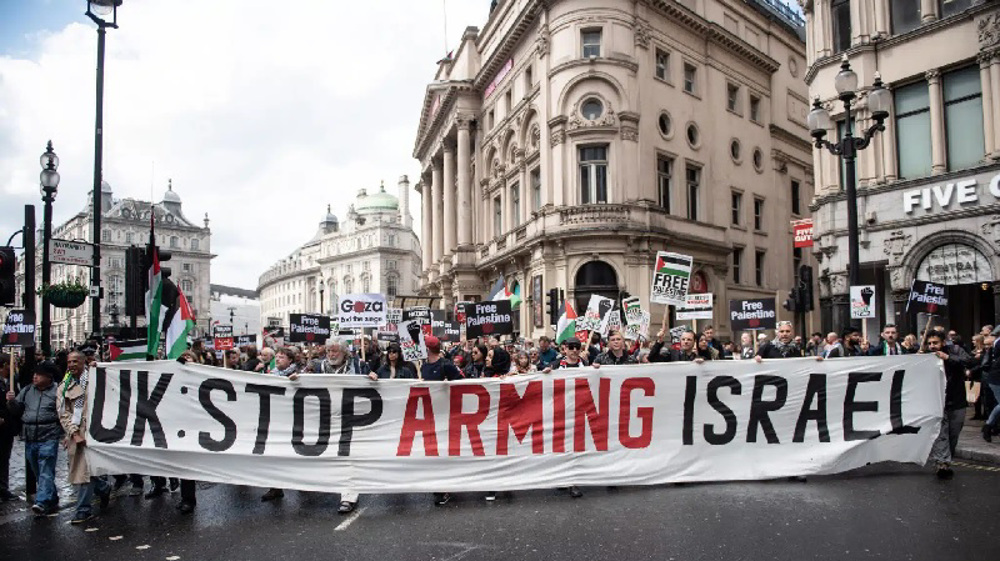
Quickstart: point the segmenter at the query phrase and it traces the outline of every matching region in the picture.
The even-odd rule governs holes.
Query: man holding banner
[[[932,353],[943,361],[946,379],[945,404],[940,430],[931,450],[929,460],[935,462],[937,478],[952,479],[955,472],[950,467],[965,420],[967,405],[966,394],[964,385],[966,369],[973,367],[975,362],[964,349],[957,345],[947,343],[945,333],[937,328],[926,335],[925,348],[921,353]]]

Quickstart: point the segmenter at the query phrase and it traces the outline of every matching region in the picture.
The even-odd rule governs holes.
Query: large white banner
[[[369,379],[363,376],[303,375],[298,380],[174,362],[102,363],[87,388],[91,414],[86,452],[95,474],[134,473],[314,491],[407,492],[507,490],[584,485],[639,485],[686,481],[769,479],[786,476],[837,473],[881,461],[923,463],[938,433],[943,409],[944,377],[941,361],[931,354],[837,359],[818,362],[812,359],[660,364],[576,369],[495,379],[472,379],[450,382]]]

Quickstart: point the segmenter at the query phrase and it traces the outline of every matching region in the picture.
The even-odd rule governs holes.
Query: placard
[[[513,333],[513,320],[510,300],[505,300],[474,303],[466,306],[466,335],[469,339],[482,336],[493,336]]]
[[[607,314],[606,319],[603,323],[604,330],[602,332],[602,336],[607,336],[612,332],[622,332],[622,322],[620,310],[612,310]]]
[[[16,309],[9,312],[5,321],[3,329],[3,347],[15,347],[26,348],[35,346],[35,313],[31,311]]]
[[[624,327],[624,335],[626,339],[635,341],[636,340],[642,341],[648,339],[648,332],[651,320],[651,316],[648,311],[642,310],[640,320],[638,323],[629,324]]]
[[[693,260],[691,256],[662,251],[656,255],[650,301],[654,303],[673,305],[680,305],[685,303],[684,299],[688,291]]]
[[[907,312],[913,311],[926,313],[934,315],[941,315],[947,312],[948,304],[948,298],[945,286],[925,281],[918,280],[914,280],[911,286],[909,297],[906,308]]]
[[[850,301],[851,319],[867,319],[876,317],[876,310],[875,285],[850,286]]]
[[[350,329],[370,327],[376,327],[385,324],[388,307],[384,295],[376,293],[367,293],[363,294],[348,294],[340,296],[338,305],[339,315],[339,329]]]
[[[711,293],[700,293],[698,294],[688,294],[685,299],[685,303],[677,307],[676,316],[676,320],[696,320],[705,319],[709,320],[713,319],[714,295]]]
[[[217,325],[213,327],[214,349],[218,351],[230,350],[234,348],[233,328],[232,325]]]
[[[622,300],[622,304],[624,311],[625,320],[627,325],[636,325],[641,323],[643,315],[640,297],[633,296]]]
[[[582,318],[578,317],[577,322],[577,327],[578,331],[597,331],[602,333],[606,333],[606,321],[608,313],[614,308],[615,301],[609,298],[594,294],[590,296],[587,308]]]
[[[235,337],[235,343],[237,347],[245,347],[253,345],[256,345],[257,339],[257,334],[250,334],[248,335],[241,335]]]
[[[322,344],[330,337],[331,331],[331,321],[329,317],[322,315],[294,313],[289,315],[289,341]]]
[[[775,302],[775,298],[767,298],[763,299],[729,300],[729,312],[732,331],[771,329],[775,329],[777,318]]]
[[[422,360],[427,358],[427,351],[424,339],[424,333],[423,326],[415,320],[404,320],[398,326],[397,334],[403,357],[407,361],[413,361]]]

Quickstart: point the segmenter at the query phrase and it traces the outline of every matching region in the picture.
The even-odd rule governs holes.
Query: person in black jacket
[[[967,404],[964,384],[966,369],[974,365],[973,360],[965,350],[958,346],[946,343],[946,337],[943,331],[937,329],[927,333],[924,349],[920,352],[934,354],[943,360],[946,378],[945,405],[940,432],[931,449],[929,460],[935,462],[939,479],[950,479],[955,475],[950,466],[965,419]]]
[[[881,334],[878,344],[870,347],[868,353],[871,356],[879,356],[902,355],[907,353],[898,340],[898,331],[896,326],[890,323],[885,325]]]
[[[983,361],[989,365],[984,366],[982,372],[982,379],[984,384],[988,386],[990,390],[996,398],[998,404],[991,411],[986,422],[983,427],[983,438],[991,443],[993,433],[996,431],[998,422],[1000,422],[1000,325],[991,331],[991,337],[995,339],[987,351],[989,354],[987,361]]]
[[[32,471],[37,476],[37,492],[34,503],[31,508],[36,517],[44,516],[58,511],[58,498],[55,480],[56,463],[59,443],[64,435],[56,406],[56,397],[57,387],[54,380],[58,373],[58,367],[52,362],[46,361],[39,364],[35,369],[31,385],[23,387],[15,396],[14,390],[8,390],[6,396],[8,409],[15,415],[19,416],[22,422],[21,436],[25,443],[25,455]]]
[[[665,334],[662,328],[657,334],[657,340],[650,349],[649,362],[679,362],[688,361],[700,364],[705,360],[698,355],[695,341],[696,339],[694,331],[689,330],[684,331],[680,337],[680,349],[667,349],[665,353],[663,347],[664,345],[663,338]]]
[[[849,326],[842,331],[841,340],[827,353],[826,358],[835,358],[864,356],[867,352],[863,345],[861,332],[857,327]]]
[[[403,360],[401,348],[398,343],[391,343],[388,347],[386,353],[386,357],[377,372],[378,379],[413,379],[417,378],[416,369],[412,363]]]
[[[9,475],[10,459],[14,442],[20,427],[20,419],[8,405],[6,399],[0,399],[0,502],[17,500],[17,496],[10,492],[9,485]],[[7,372],[9,372],[9,364],[5,360],[0,360],[0,383],[0,395],[6,396],[9,390]],[[9,356],[4,358],[9,360]]]

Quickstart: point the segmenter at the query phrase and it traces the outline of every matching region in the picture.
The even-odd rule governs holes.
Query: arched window
[[[618,298],[619,290],[616,272],[610,265],[602,261],[591,261],[582,266],[577,272],[575,279],[576,302],[578,313],[582,314],[586,309],[592,293],[614,299]]]
[[[398,279],[395,275],[391,275],[386,278],[386,297],[389,299],[394,299],[398,292]]]

